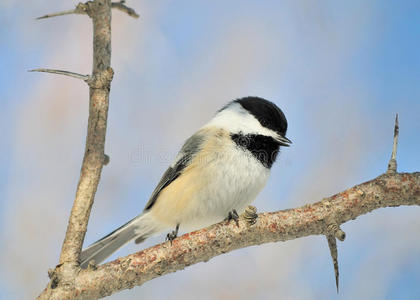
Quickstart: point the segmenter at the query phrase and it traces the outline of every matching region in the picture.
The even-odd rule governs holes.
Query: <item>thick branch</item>
[[[275,212],[259,214],[255,224],[250,226],[245,218],[240,219],[238,228],[234,222],[229,223],[223,222],[214,225],[182,236],[174,240],[172,247],[170,242],[163,243],[103,265],[96,269],[92,268],[81,271],[75,279],[74,289],[68,289],[59,285],[49,296],[53,299],[94,299],[110,295],[118,291],[134,287],[160,276],[180,270],[190,265],[207,261],[211,258],[233,250],[259,244],[289,240],[312,235],[329,235],[332,229],[327,227],[333,219],[337,226],[379,208],[406,205],[420,205],[420,173],[383,174],[375,179],[361,184],[319,202],[298,208]]]
[[[60,264],[69,263],[76,265],[82,246],[88,223],[91,208],[100,178],[103,165],[105,159],[104,150],[108,109],[110,84],[113,74],[110,66],[111,54],[111,0],[97,0],[93,2],[87,2],[84,7],[93,22],[93,67],[92,78],[89,82],[90,88],[89,114],[87,136],[85,150],[80,177],[73,206],[72,209],[67,230],[60,257]]]

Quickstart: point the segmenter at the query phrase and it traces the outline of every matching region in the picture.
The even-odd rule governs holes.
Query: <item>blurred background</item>
[[[249,95],[261,96],[275,102],[286,114],[289,124],[288,137],[294,141],[292,147],[283,150],[266,187],[254,203],[260,212],[290,208],[313,202],[375,177],[386,170],[391,151],[395,112],[400,115],[400,136],[398,152],[398,171],[403,172],[420,171],[420,1],[274,1],[233,0],[229,1],[132,1],[126,3],[138,11],[141,19],[133,19],[118,11],[113,12],[113,40],[112,65],[115,71],[111,92],[106,151],[112,161],[104,169],[93,208],[85,243],[90,244],[141,212],[155,186],[186,138],[211,118],[218,109],[232,99]],[[74,15],[36,21],[37,16],[74,7],[78,1],[27,1],[1,0],[0,5],[0,221],[0,299],[30,299],[38,295],[48,281],[47,270],[57,263],[79,175],[86,133],[88,106],[88,88],[83,81],[56,75],[26,72],[37,67],[57,68],[89,75],[92,63],[91,22],[86,16]],[[420,207],[401,207],[378,210],[341,226],[347,234],[345,242],[339,243],[340,294],[336,294],[332,262],[325,237],[319,236],[237,250],[114,295],[112,299],[420,299]],[[164,241],[163,235],[136,246],[131,243],[116,253],[112,259]]]

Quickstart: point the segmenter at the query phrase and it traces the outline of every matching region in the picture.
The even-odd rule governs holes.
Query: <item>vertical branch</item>
[[[79,182],[77,188],[76,194],[60,256],[60,264],[71,262],[73,266],[76,264],[82,247],[94,198],[100,178],[103,165],[105,158],[104,149],[106,132],[110,85],[112,78],[113,72],[110,66],[111,56],[111,0],[94,0],[86,3],[87,13],[93,21],[93,69],[91,78],[87,81],[90,87],[89,113],[88,126],[85,150]]]
[[[37,19],[42,19],[71,14],[87,14],[93,22],[93,68],[90,76],[62,70],[39,68],[30,71],[43,72],[64,75],[84,80],[89,86],[89,111],[87,135],[85,147],[85,151],[75,198],[69,220],[64,241],[62,247],[59,262],[55,269],[51,269],[47,272],[51,280],[37,299],[63,299],[64,293],[71,291],[77,294],[81,291],[76,291],[75,284],[80,271],[78,260],[86,232],[91,209],[99,182],[103,165],[109,164],[109,157],[104,152],[109,102],[110,85],[113,77],[113,71],[110,66],[111,60],[111,8],[116,8],[133,17],[139,17],[133,9],[125,6],[124,1],[113,3],[109,0],[94,0],[83,3],[79,3],[75,9],[46,15]]]

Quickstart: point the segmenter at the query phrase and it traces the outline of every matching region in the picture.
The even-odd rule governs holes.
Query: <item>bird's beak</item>
[[[286,137],[282,136],[278,136],[277,139],[277,141],[281,144],[279,145],[289,147],[290,145],[291,143],[292,145],[292,141],[290,140]]]

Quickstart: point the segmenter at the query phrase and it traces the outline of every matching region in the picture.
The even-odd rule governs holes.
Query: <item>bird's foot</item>
[[[167,234],[165,241],[170,241],[170,242],[172,246],[172,242],[177,236],[179,228],[179,224],[177,224],[176,229],[171,232]]]
[[[239,226],[239,216],[236,210],[234,208],[231,212],[230,210],[227,217],[225,220],[228,222],[231,222],[229,221],[234,220],[237,226]]]
[[[243,217],[249,226],[253,225],[256,223],[256,219],[258,218],[257,210],[255,206],[248,205],[243,214],[241,214],[241,217]]]

